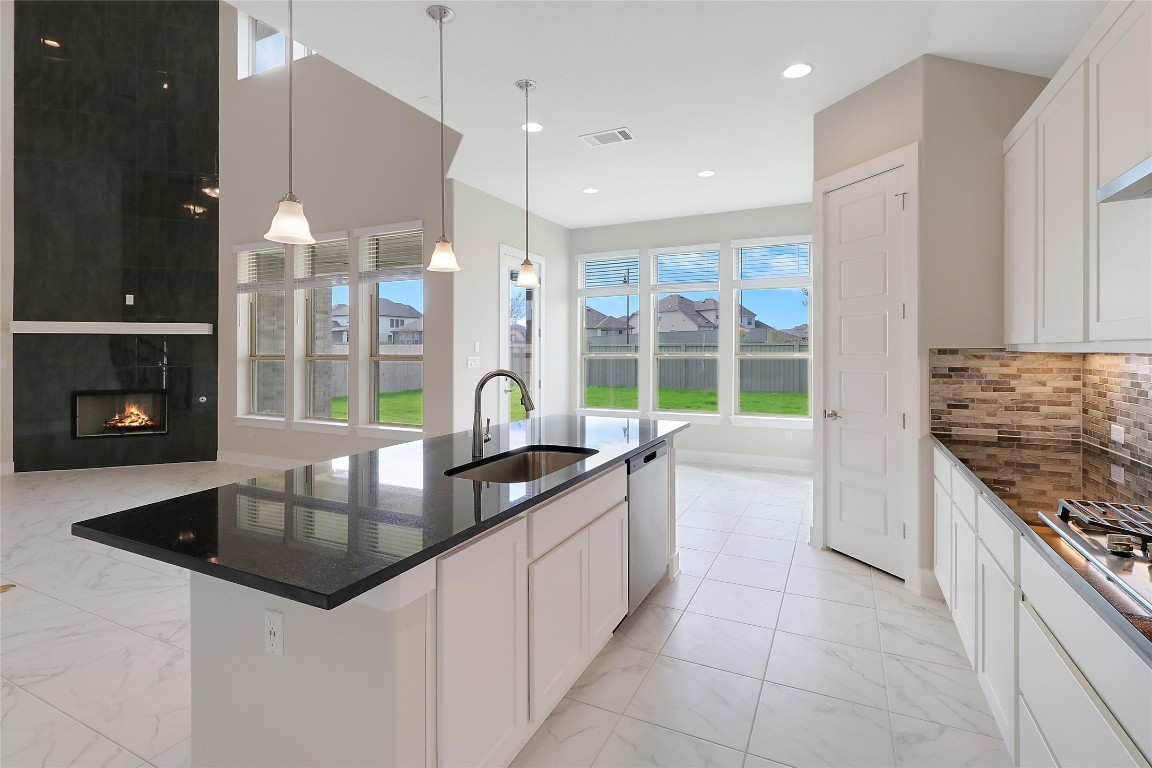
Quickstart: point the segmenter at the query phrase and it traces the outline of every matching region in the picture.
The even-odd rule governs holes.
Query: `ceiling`
[[[1107,3],[1102,0],[957,0],[812,2],[695,0],[510,1],[447,0],[457,15],[445,28],[446,122],[465,136],[449,176],[517,205],[524,205],[524,97],[514,82],[529,77],[540,85],[531,95],[531,118],[545,127],[531,136],[531,211],[566,227],[574,228],[811,201],[813,114],[924,53],[1051,77]],[[295,37],[327,58],[424,112],[438,117],[437,32],[423,1],[295,0]],[[287,0],[230,0],[236,7],[278,28],[287,28]],[[576,138],[582,134],[620,127],[634,131],[636,141],[593,148]],[[800,80],[785,80],[779,73],[796,61],[811,63],[815,71]],[[716,170],[714,178],[698,178],[702,169]],[[597,195],[581,193],[586,186],[600,189]]]

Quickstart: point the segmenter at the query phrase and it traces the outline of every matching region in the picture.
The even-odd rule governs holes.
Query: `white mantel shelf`
[[[124,335],[210,335],[214,332],[212,323],[116,322],[65,322],[43,321],[18,321],[14,320],[9,323],[12,334],[83,334]]]

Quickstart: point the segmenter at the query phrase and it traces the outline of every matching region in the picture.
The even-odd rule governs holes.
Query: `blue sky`
[[[740,300],[743,305],[757,314],[757,319],[779,329],[789,328],[809,322],[808,308],[803,302],[805,298],[800,288],[789,288],[746,291],[742,291]],[[617,296],[613,297],[587,298],[588,305],[601,312],[617,317],[622,317],[637,310],[638,297]],[[718,297],[716,292],[682,292],[679,294],[694,300]],[[661,296],[670,295],[662,292]]]
[[[384,283],[381,292],[382,296],[397,302],[411,305],[423,314],[423,280],[412,280]],[[333,288],[333,302],[346,304],[348,300],[348,286],[340,286]]]

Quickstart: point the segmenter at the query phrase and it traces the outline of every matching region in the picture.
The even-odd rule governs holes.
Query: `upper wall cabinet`
[[[1152,199],[1097,203],[1097,190],[1152,156],[1152,3],[1112,2],[1005,142],[1005,343],[1015,349],[1152,352]]]
[[[1089,146],[1093,148],[1089,161],[1089,188],[1098,190],[1152,156],[1152,2],[1134,2],[1091,52],[1088,59],[1089,93]],[[1088,339],[1098,341],[1152,338],[1152,200],[1146,199],[1099,204],[1094,194],[1090,201],[1088,268]]]

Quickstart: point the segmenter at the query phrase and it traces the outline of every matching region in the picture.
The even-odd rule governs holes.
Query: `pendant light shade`
[[[446,234],[446,201],[445,154],[443,38],[443,25],[453,19],[454,13],[450,8],[440,5],[431,5],[426,10],[427,15],[437,22],[439,33],[439,57],[440,113],[440,171],[442,233],[436,244],[426,270],[436,272],[455,272],[460,270],[452,245]]]
[[[266,240],[287,244],[312,244],[316,242],[310,232],[310,228],[301,203],[290,193],[281,200],[268,232],[264,235]]]
[[[289,32],[289,45],[288,68],[289,82],[288,105],[288,192],[280,201],[269,230],[265,235],[265,239],[275,242],[298,245],[315,243],[301,203],[293,192],[293,59],[294,41],[292,11],[292,0],[288,1]]]
[[[540,281],[534,266],[529,258],[529,214],[528,203],[529,181],[528,142],[531,131],[525,130],[525,249],[524,259],[520,266],[515,285],[522,288],[536,288],[540,286]],[[524,92],[525,98],[525,125],[529,125],[528,112],[528,100],[529,92],[537,87],[533,80],[524,79],[517,81],[516,86]]]

